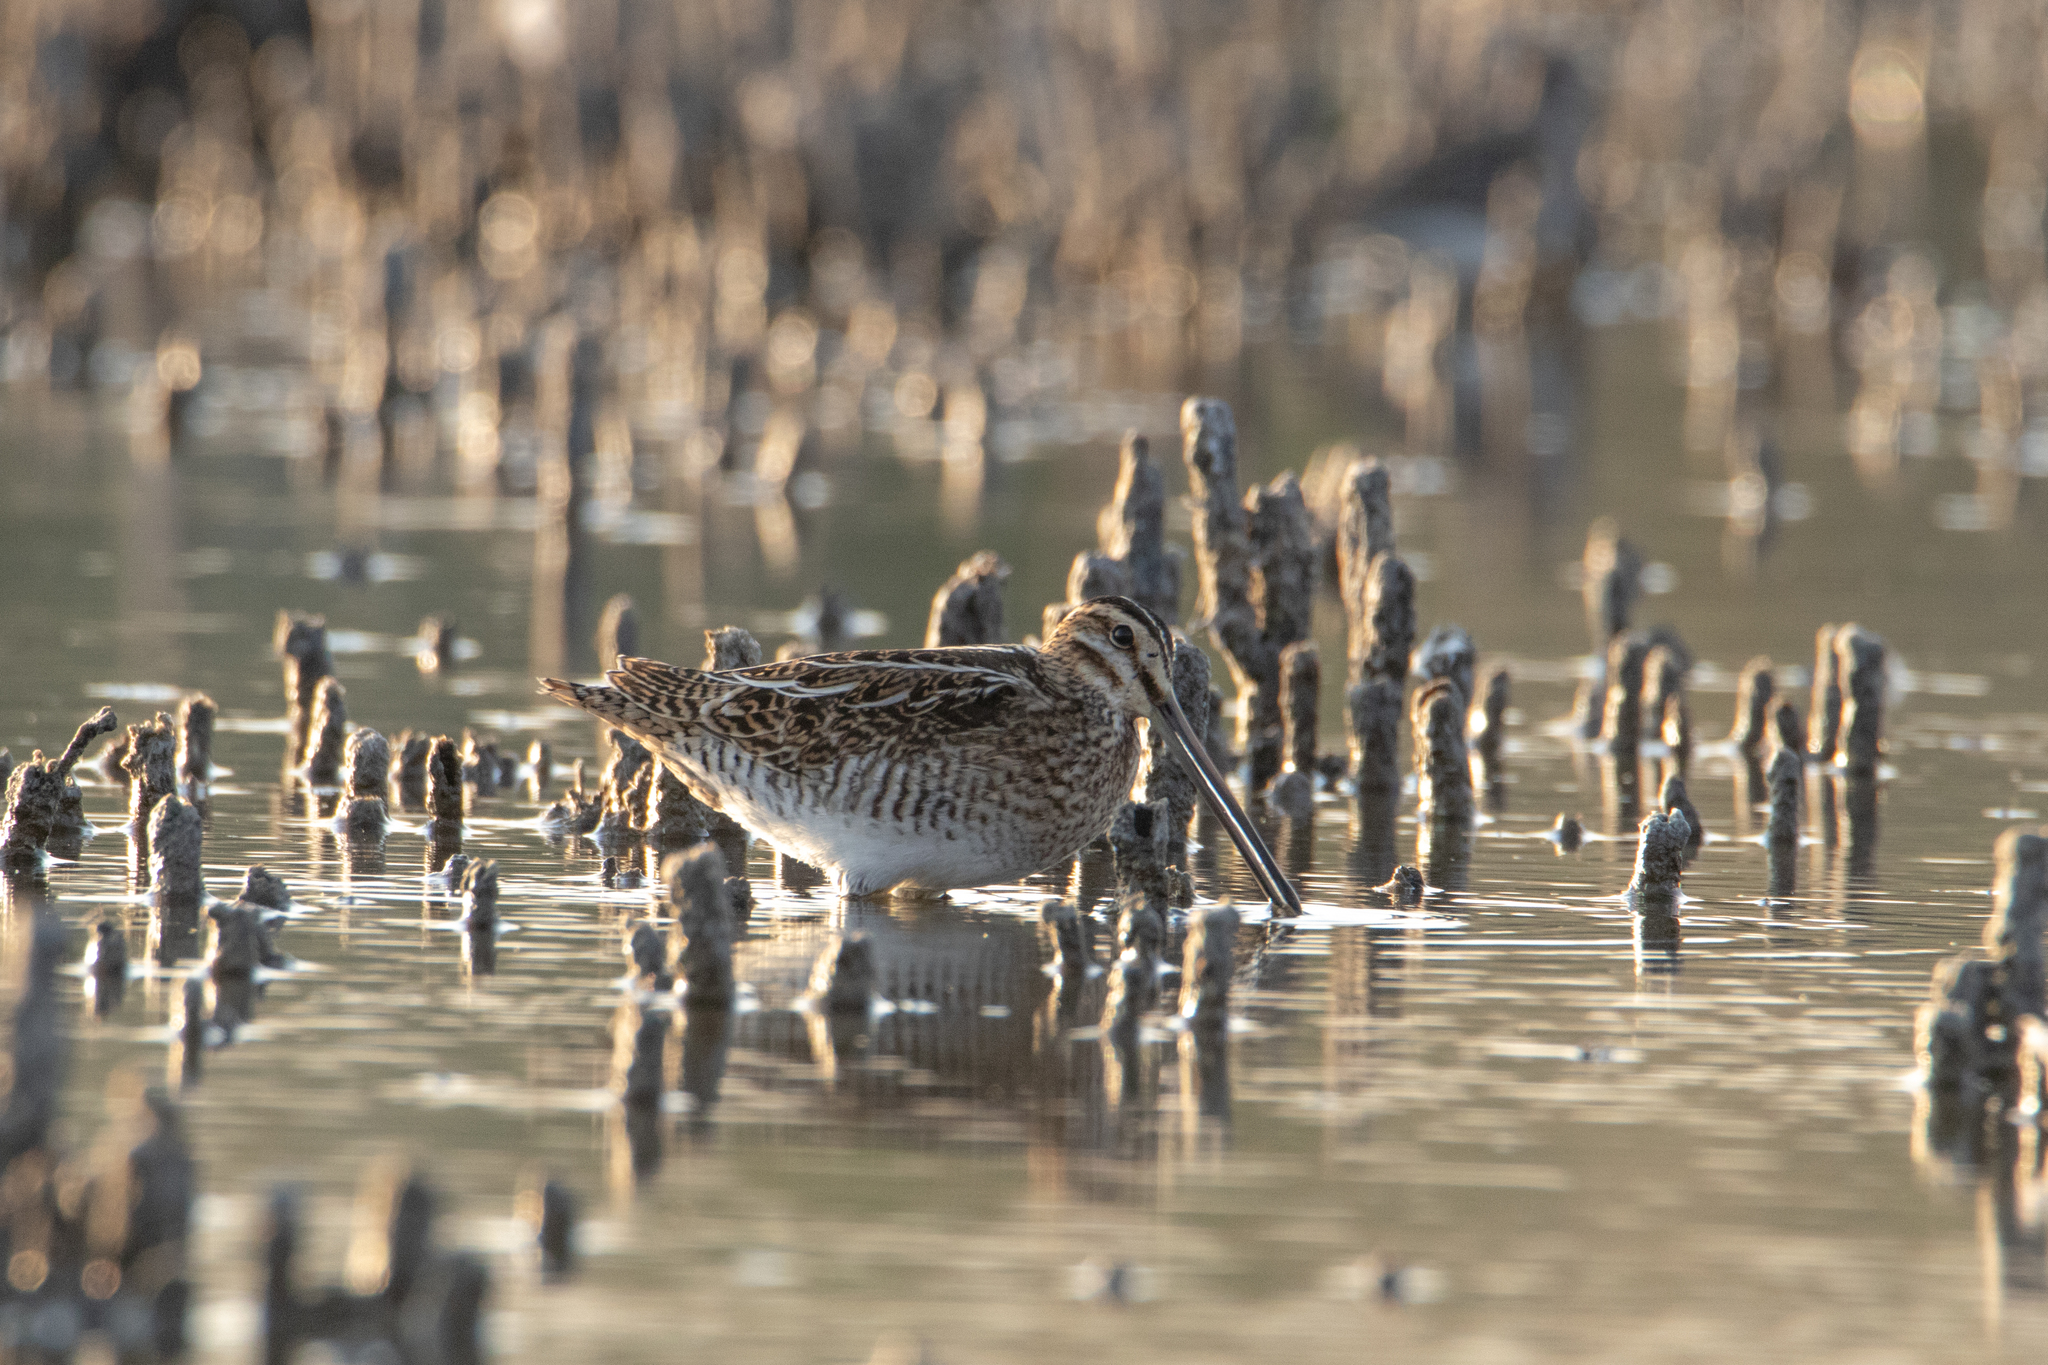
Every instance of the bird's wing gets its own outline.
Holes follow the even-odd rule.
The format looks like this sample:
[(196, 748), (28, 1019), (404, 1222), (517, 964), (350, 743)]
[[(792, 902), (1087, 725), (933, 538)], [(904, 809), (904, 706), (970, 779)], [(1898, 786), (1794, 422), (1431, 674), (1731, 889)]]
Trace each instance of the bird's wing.
[(840, 758), (887, 748), (911, 733), (952, 743), (1021, 714), (1055, 705), (1039, 683), (1035, 652), (1023, 649), (953, 648), (930, 650), (870, 651), (794, 659), (723, 673), (678, 668), (648, 659), (622, 658), (604, 688), (544, 679), (542, 689), (641, 738), (662, 745), (721, 742), (743, 749), (755, 760), (790, 771), (826, 766)]

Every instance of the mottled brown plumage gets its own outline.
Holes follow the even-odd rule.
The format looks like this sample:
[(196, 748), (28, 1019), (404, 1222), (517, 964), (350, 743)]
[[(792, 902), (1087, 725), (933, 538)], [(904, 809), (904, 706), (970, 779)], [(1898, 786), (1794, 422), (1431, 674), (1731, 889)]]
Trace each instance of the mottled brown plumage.
[[(622, 659), (603, 687), (543, 679), (545, 691), (644, 741), (691, 789), (788, 853), (832, 872), (848, 894), (865, 895), (900, 885), (941, 889), (1017, 879), (1067, 856), (1104, 829), (1131, 787), (1141, 747), (1137, 719), (1151, 711), (1186, 725), (1171, 697), (1171, 641), (1156, 618), (1128, 599), (1103, 597), (1072, 611), (1041, 648), (977, 646), (819, 655), (718, 674), (679, 668), (646, 659)], [(1221, 796), (1254, 847), (1246, 852), (1263, 878), (1285, 883), (1226, 792)]]

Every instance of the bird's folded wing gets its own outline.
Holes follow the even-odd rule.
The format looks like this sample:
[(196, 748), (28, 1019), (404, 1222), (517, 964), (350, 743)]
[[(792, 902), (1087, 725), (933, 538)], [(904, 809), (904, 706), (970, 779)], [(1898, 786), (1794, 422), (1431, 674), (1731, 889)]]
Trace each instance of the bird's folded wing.
[(722, 674), (682, 669), (646, 659), (622, 658), (607, 681), (644, 712), (674, 716), (687, 729), (741, 746), (758, 760), (792, 768), (820, 767), (848, 754), (887, 748), (916, 736), (932, 742), (950, 742), (1052, 703), (1036, 684), (1029, 651), (992, 650), (876, 651), (795, 659)]

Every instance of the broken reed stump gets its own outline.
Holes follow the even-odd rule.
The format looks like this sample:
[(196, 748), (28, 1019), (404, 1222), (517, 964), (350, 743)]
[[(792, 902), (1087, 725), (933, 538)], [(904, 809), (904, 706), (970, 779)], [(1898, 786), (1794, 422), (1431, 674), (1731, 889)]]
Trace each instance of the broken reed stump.
[(1808, 716), (1808, 753), (1820, 762), (1831, 762), (1837, 746), (1842, 699), (1836, 649), (1837, 624), (1822, 625), (1816, 632), (1812, 688)]
[(808, 990), (814, 1007), (825, 1014), (843, 1016), (864, 1015), (869, 1011), (875, 994), (878, 976), (872, 943), (865, 934), (856, 932), (840, 936), (828, 943), (815, 961)]
[(1234, 968), (1234, 948), (1240, 920), (1235, 907), (1225, 904), (1192, 918), (1186, 936), (1179, 1012), (1197, 1028), (1221, 1030), (1227, 1022), (1230, 989)]
[(1639, 714), (1642, 727), (1653, 737), (1662, 739), (1673, 700), (1679, 701), (1683, 715), (1678, 724), (1689, 747), (1689, 711), (1684, 710), (1683, 701), (1689, 665), (1682, 646), (1671, 642), (1653, 643), (1642, 664), (1643, 675)]
[(1046, 605), (1042, 612), (1041, 633), (1048, 638), (1075, 606), (1095, 598), (1114, 595), (1129, 596), (1130, 582), (1123, 564), (1107, 555), (1096, 551), (1082, 551), (1076, 555), (1069, 568), (1063, 601)]
[(1438, 679), (1448, 680), (1457, 688), (1461, 713), (1474, 700), (1477, 657), (1476, 647), (1468, 631), (1454, 623), (1436, 626), (1415, 650), (1410, 662), (1410, 672), (1420, 685)]
[(1156, 960), (1136, 950), (1125, 950), (1110, 967), (1101, 1024), (1105, 1036), (1114, 1046), (1127, 1051), (1136, 1041), (1138, 1024), (1141, 1016), (1157, 1005), (1159, 990)]
[(759, 641), (742, 626), (729, 625), (715, 630), (708, 629), (704, 632), (705, 654), (704, 670), (722, 672), (758, 666), (763, 661), (763, 650)]
[(1468, 720), (1470, 747), (1490, 776), (1499, 768), (1505, 735), (1506, 713), (1510, 703), (1511, 679), (1508, 668), (1498, 666), (1488, 677), (1484, 694), (1472, 704)]
[(13, 768), (6, 782), (6, 812), (0, 819), (0, 865), (15, 871), (37, 866), (50, 843), (83, 837), (82, 795), (69, 775), (88, 743), (119, 728), (113, 709), (104, 707), (78, 729), (70, 743), (56, 759), (47, 759), (36, 749), (29, 760)]
[(1039, 915), (1053, 949), (1053, 967), (1063, 976), (1085, 976), (1095, 964), (1086, 924), (1073, 903), (1064, 900), (1052, 899), (1044, 902)]
[(8, 1225), (4, 1240), (11, 1273), (0, 1280), (0, 1354), (9, 1359), (68, 1361), (84, 1346), (123, 1360), (171, 1359), (186, 1351), (185, 1321), (192, 1290), (184, 1277), (195, 1180), (177, 1109), (168, 1096), (121, 1079), (109, 1087), (110, 1133), (90, 1152), (71, 1154), (50, 1145), (68, 1061), (58, 974), (68, 956), (68, 933), (52, 909), (35, 895), (21, 987), (14, 1010), (9, 1082), (0, 1118), (0, 1170), (7, 1172)]
[(1766, 656), (1758, 656), (1745, 663), (1740, 671), (1734, 720), (1728, 739), (1742, 755), (1752, 755), (1770, 739), (1772, 703), (1776, 692), (1772, 661)]
[[(1170, 625), (1177, 622), (1181, 583), (1181, 562), (1165, 541), (1166, 494), (1164, 472), (1151, 456), (1148, 439), (1134, 431), (1124, 435), (1119, 452), (1119, 472), (1111, 500), (1098, 516), (1097, 537), (1105, 558), (1119, 567), (1126, 583), (1122, 591)], [(1070, 576), (1068, 602), (1088, 600), (1075, 594)]]
[(1395, 553), (1395, 541), (1389, 472), (1376, 457), (1353, 460), (1345, 473), (1341, 503), (1338, 513), (1336, 550), (1343, 596), (1347, 602), (1362, 597), (1366, 588), (1361, 576), (1378, 555)]
[(924, 647), (1000, 643), (1004, 637), (1002, 589), (1011, 572), (1010, 567), (992, 551), (982, 550), (965, 560), (933, 596)]
[(1648, 656), (1653, 646), (1647, 632), (1631, 631), (1613, 638), (1608, 648), (1606, 668), (1606, 696), (1601, 733), (1605, 737), (1608, 753), (1621, 757), (1631, 756), (1639, 752), (1642, 726), (1641, 697)]
[(302, 1217), (296, 1193), (282, 1186), (273, 1192), (266, 1238), (262, 1357), (266, 1365), (282, 1365), (298, 1356), (303, 1345), (325, 1342), (350, 1357), (471, 1365), (483, 1359), (482, 1319), (490, 1288), (488, 1268), (472, 1253), (439, 1251), (433, 1235), (441, 1200), (424, 1178), (387, 1164), (372, 1168), (358, 1192), (356, 1225), (379, 1230), (374, 1241), (359, 1240), (350, 1250), (350, 1289), (332, 1285), (303, 1295), (298, 1288)]
[(455, 663), (458, 629), (455, 622), (442, 616), (428, 616), (419, 623), (414, 642), (416, 667), (424, 674), (443, 673)]
[(635, 989), (661, 991), (673, 990), (674, 974), (670, 966), (669, 939), (652, 921), (641, 920), (631, 926), (622, 945), (623, 950), (632, 966), (632, 979)]
[(642, 743), (621, 731), (609, 730), (612, 749), (600, 781), (600, 801), (602, 812), (591, 834), (604, 852), (617, 853), (638, 841), (644, 823), (647, 800), (635, 800), (636, 786), (644, 781), (651, 783), (652, 756)]
[(461, 744), (461, 769), (463, 782), (479, 797), (493, 796), (502, 785), (509, 785), (508, 758), (500, 753), (495, 736), (464, 728)]
[(1471, 825), (1476, 814), (1470, 763), (1465, 734), (1465, 698), (1451, 678), (1441, 676), (1418, 690), (1411, 702), (1410, 715), (1415, 755), (1419, 823), (1461, 827)]
[(1555, 845), (1557, 852), (1561, 855), (1577, 852), (1584, 845), (1585, 831), (1582, 821), (1575, 815), (1560, 813), (1546, 836)]
[(678, 942), (676, 968), (684, 984), (684, 1001), (691, 1008), (729, 1009), (734, 998), (733, 945), (739, 929), (727, 889), (727, 872), (723, 855), (715, 845), (706, 842), (686, 852), (670, 855), (662, 861), (661, 873), (674, 914), (674, 935)]
[(283, 687), (291, 733), (288, 752), (294, 764), (304, 754), (311, 731), (313, 710), (319, 683), (334, 672), (324, 617), (280, 611), (273, 636), (273, 651), (283, 662)]
[(176, 737), (174, 724), (167, 714), (159, 712), (152, 721), (128, 726), (128, 750), (122, 761), (122, 768), (130, 777), (130, 824), (139, 830), (144, 827), (155, 804), (172, 793), (176, 786)]
[(1582, 558), (1581, 586), (1590, 638), (1595, 654), (1604, 656), (1614, 638), (1630, 629), (1634, 605), (1640, 596), (1644, 560), (1634, 545), (1621, 535), (1617, 520), (1603, 516), (1590, 526)]
[(1349, 538), (1339, 536), (1340, 565), (1346, 588), (1349, 678), (1346, 705), (1355, 788), (1361, 799), (1390, 799), (1399, 789), (1398, 754), (1405, 687), (1416, 628), (1414, 603), (1415, 581), (1409, 566), (1388, 552), (1380, 552), (1358, 573)]
[(546, 739), (536, 738), (529, 743), (526, 755), (526, 764), (529, 799), (537, 802), (545, 798), (550, 787), (554, 767), (552, 750)]
[(1772, 719), (1773, 731), (1778, 746), (1800, 754), (1807, 753), (1807, 733), (1805, 725), (1797, 709), (1788, 701), (1783, 701), (1775, 708)]
[(177, 749), (176, 780), (183, 790), (195, 796), (202, 795), (212, 776), (211, 751), (217, 717), (217, 707), (209, 696), (194, 693), (181, 700), (177, 716)]
[(712, 838), (712, 818), (720, 816), (695, 798), (681, 780), (664, 764), (657, 762), (651, 778), (647, 822), (643, 830), (643, 838), (650, 852), (657, 856), (689, 848)]
[(1689, 797), (1684, 780), (1677, 772), (1668, 775), (1663, 782), (1658, 802), (1658, 808), (1668, 813), (1675, 812), (1685, 816), (1688, 829), (1684, 860), (1689, 864), (1697, 854), (1703, 843), (1705, 826)]
[(1626, 893), (1633, 907), (1640, 913), (1675, 914), (1680, 884), (1692, 831), (1683, 812), (1653, 812), (1645, 817), (1641, 826), (1634, 872)]
[(346, 737), (346, 711), (345, 690), (337, 678), (323, 678), (316, 689), (308, 736), (299, 766), (306, 783), (316, 788), (334, 788), (340, 785), (342, 760)]
[(281, 912), (290, 910), (292, 899), (287, 885), (281, 877), (271, 872), (263, 864), (254, 864), (245, 869), (245, 880), (236, 900), (241, 902)]
[[(1196, 776), (1163, 725), (1153, 724), (1148, 727), (1148, 744), (1135, 798), (1147, 802), (1164, 801), (1167, 808), (1168, 861), (1175, 867), (1185, 870), (1188, 862), (1189, 827), (1200, 801)], [(1194, 734), (1206, 735), (1211, 718), (1210, 662), (1206, 653), (1183, 636), (1174, 633), (1171, 672), (1175, 696)]]
[(479, 859), (467, 861), (453, 887), (461, 896), (464, 908), (460, 921), (472, 933), (495, 933), (498, 925), (499, 876), (495, 860)]
[(1320, 676), (1319, 652), (1315, 640), (1302, 640), (1288, 646), (1281, 654), (1284, 768), (1265, 789), (1266, 801), (1290, 819), (1304, 819), (1313, 813), (1317, 756), (1317, 729)]
[(390, 780), (401, 808), (407, 810), (425, 809), (428, 783), (428, 763), (433, 743), (432, 737), (408, 729), (400, 732), (393, 744), (394, 754)]
[(1239, 738), (1248, 766), (1247, 789), (1260, 792), (1281, 769), (1282, 741), (1280, 652), (1308, 635), (1317, 568), (1314, 529), (1294, 474), (1288, 473), (1238, 499), (1235, 423), (1227, 403), (1196, 396), (1182, 406), (1183, 455), (1195, 508), (1193, 529), (1200, 588), (1196, 613), (1228, 660), (1239, 687), (1241, 708)]
[(2048, 931), (2048, 838), (2011, 829), (2002, 833), (1994, 846), (1993, 908), (1983, 933), (1983, 945), (1993, 964), (1992, 986), (1995, 992), (1997, 1019), (2006, 1025), (2007, 1042), (2016, 1046), (2020, 1021), (2024, 1016), (2048, 1017), (2048, 978), (2044, 978), (2044, 931)]
[(521, 1220), (533, 1229), (535, 1248), (538, 1254), (540, 1275), (544, 1283), (557, 1283), (569, 1277), (575, 1270), (578, 1226), (581, 1218), (581, 1202), (571, 1188), (559, 1180), (530, 1178), (523, 1181), (515, 1200), (515, 1208)]
[[(673, 999), (662, 994), (629, 991), (614, 1014), (614, 1086), (627, 1110), (656, 1114), (666, 1087), (666, 1046), (669, 1035), (674, 1032)], [(644, 1172), (640, 1162), (635, 1161), (636, 1172)]]
[(207, 969), (216, 982), (227, 979), (249, 981), (258, 968), (281, 969), (290, 961), (276, 945), (274, 931), (282, 917), (275, 911), (237, 901), (225, 904), (217, 903), (207, 909), (210, 927)]
[(347, 798), (335, 824), (347, 836), (353, 838), (381, 838), (389, 823), (388, 795), (391, 764), (389, 744), (379, 732), (365, 727), (352, 732), (345, 745), (343, 759)]
[(1879, 766), (1887, 685), (1887, 648), (1881, 637), (1853, 623), (1841, 627), (1835, 637), (1836, 674), (1841, 700), (1833, 761), (1852, 779), (1874, 780)]
[(1581, 562), (1581, 588), (1596, 671), (1581, 687), (1573, 708), (1577, 732), (1589, 742), (1605, 733), (1612, 647), (1615, 639), (1629, 631), (1635, 603), (1640, 595), (1644, 561), (1634, 546), (1620, 534), (1618, 523), (1612, 517), (1602, 517), (1590, 526)]
[(124, 997), (129, 971), (129, 957), (125, 928), (120, 920), (110, 916), (101, 919), (95, 927), (95, 939), (88, 948), (84, 965), (88, 993), (97, 1016), (104, 1017), (120, 1006)]
[(167, 912), (196, 909), (205, 896), (202, 867), (203, 820), (197, 808), (172, 793), (156, 804), (149, 817), (147, 834), (149, 882)]
[(603, 609), (595, 632), (594, 647), (600, 672), (615, 670), (621, 657), (637, 657), (639, 653), (639, 626), (633, 600), (630, 595), (621, 593), (609, 598)]
[(1667, 696), (1663, 710), (1660, 734), (1668, 754), (1667, 764), (1674, 773), (1682, 773), (1688, 770), (1693, 744), (1692, 725), (1689, 701), (1684, 691), (1680, 690)]
[(461, 758), (453, 740), (447, 736), (438, 736), (430, 744), (426, 768), (426, 802), (432, 826), (441, 833), (459, 836), (465, 809), (466, 794)]
[(1993, 908), (1984, 930), (1982, 954), (1962, 954), (1937, 963), (1930, 985), (1930, 998), (1915, 1011), (1915, 1045), (1932, 1111), (1927, 1118), (1930, 1145), (1969, 1157), (1983, 1144), (1987, 1124), (2000, 1119), (2022, 1093), (2040, 1094), (2043, 1082), (2041, 1054), (2022, 1045), (2048, 1013), (2048, 987), (2044, 987), (2043, 936), (2048, 929), (2048, 840), (2038, 834), (2009, 828), (1994, 844)]
[(1115, 860), (1117, 882), (1116, 903), (1120, 946), (1126, 949), (1137, 947), (1150, 959), (1163, 954), (1171, 910), (1176, 898), (1176, 876), (1168, 859), (1169, 813), (1164, 802), (1126, 802), (1113, 817), (1107, 837)]
[(1428, 884), (1420, 869), (1410, 863), (1396, 866), (1387, 881), (1371, 889), (1377, 894), (1384, 896), (1393, 907), (1406, 907), (1420, 905), (1426, 896)]
[(1774, 897), (1790, 896), (1796, 890), (1797, 860), (1801, 823), (1804, 762), (1802, 752), (1789, 747), (1780, 747), (1775, 753), (1768, 772), (1769, 814), (1765, 838), (1770, 895)]

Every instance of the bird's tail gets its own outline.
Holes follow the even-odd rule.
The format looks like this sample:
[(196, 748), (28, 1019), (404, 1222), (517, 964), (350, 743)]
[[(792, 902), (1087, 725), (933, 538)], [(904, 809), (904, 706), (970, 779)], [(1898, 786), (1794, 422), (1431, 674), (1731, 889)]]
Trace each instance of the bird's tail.
[(618, 689), (607, 685), (584, 684), (552, 678), (542, 678), (538, 680), (542, 691), (558, 700), (583, 710), (609, 725), (659, 746), (673, 735), (677, 728), (673, 719), (664, 720)]

